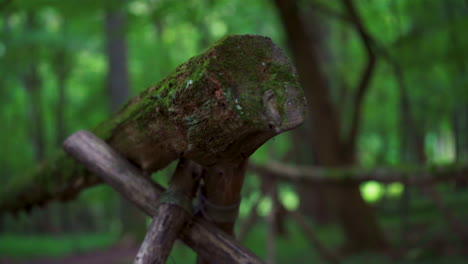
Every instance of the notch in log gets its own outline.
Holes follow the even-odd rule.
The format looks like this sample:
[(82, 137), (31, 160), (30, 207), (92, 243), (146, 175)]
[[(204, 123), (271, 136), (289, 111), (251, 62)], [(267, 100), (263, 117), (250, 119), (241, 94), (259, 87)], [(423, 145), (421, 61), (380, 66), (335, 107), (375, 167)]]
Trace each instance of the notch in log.
[[(146, 172), (153, 172), (162, 168), (178, 158), (185, 157), (206, 167), (222, 161), (237, 163), (250, 155), (268, 139), (284, 131), (292, 129), (304, 122), (305, 100), (292, 65), (286, 56), (269, 38), (255, 35), (233, 35), (225, 37), (201, 54), (189, 60), (159, 82), (131, 100), (115, 115), (95, 128), (93, 132), (128, 159)], [(85, 169), (60, 151), (53, 159), (44, 164), (35, 173), (18, 178), (7, 184), (0, 193), (0, 211), (14, 211), (45, 203), (54, 199), (64, 200), (72, 198), (83, 189), (100, 182)]]

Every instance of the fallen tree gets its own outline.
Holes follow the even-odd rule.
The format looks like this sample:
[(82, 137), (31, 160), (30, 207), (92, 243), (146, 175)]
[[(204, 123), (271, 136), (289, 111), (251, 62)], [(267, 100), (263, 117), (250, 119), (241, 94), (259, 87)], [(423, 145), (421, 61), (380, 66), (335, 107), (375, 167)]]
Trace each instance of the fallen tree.
[[(116, 114), (96, 127), (93, 132), (139, 168), (148, 174), (164, 167), (174, 160), (183, 157), (208, 167), (221, 161), (235, 164), (244, 160), (270, 137), (300, 125), (304, 119), (305, 101), (292, 65), (284, 54), (269, 38), (252, 35), (226, 36), (203, 53), (181, 65), (157, 84), (149, 88), (131, 100)], [(38, 205), (42, 205), (54, 199), (66, 200), (74, 198), (84, 188), (97, 184), (101, 181), (94, 176), (60, 150), (54, 157), (40, 165), (39, 169), (30, 174), (14, 178), (4, 185), (0, 193), (0, 212), (12, 212)]]
[(446, 181), (468, 180), (468, 165), (455, 165), (432, 167), (426, 167), (402, 168), (399, 169), (391, 168), (365, 169), (361, 168), (327, 168), (307, 166), (290, 165), (277, 162), (270, 162), (264, 165), (256, 164), (249, 164), (249, 169), (259, 173), (262, 177), (276, 177), (281, 180), (292, 181), (303, 181), (316, 183), (335, 184), (343, 185), (361, 183), (369, 181), (375, 181), (383, 183), (388, 183), (399, 182), (408, 185), (429, 185)]

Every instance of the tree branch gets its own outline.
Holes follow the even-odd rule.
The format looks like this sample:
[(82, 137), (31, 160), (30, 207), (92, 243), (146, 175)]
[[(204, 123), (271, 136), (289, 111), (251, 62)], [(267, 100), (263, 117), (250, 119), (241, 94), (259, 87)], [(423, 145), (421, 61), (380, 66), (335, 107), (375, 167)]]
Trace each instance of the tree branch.
[(354, 24), (359, 36), (364, 45), (367, 55), (367, 64), (362, 74), (357, 88), (357, 92), (354, 98), (354, 106), (352, 112), (352, 118), (350, 130), (348, 139), (346, 143), (349, 151), (354, 151), (360, 123), (361, 110), (363, 99), (368, 89), (375, 67), (376, 61), (376, 57), (373, 49), (372, 40), (365, 28), (359, 15), (354, 5), (353, 0), (342, 0), (344, 5), (348, 12), (350, 17), (351, 22)]
[(307, 3), (307, 7), (313, 9), (313, 11), (315, 11), (327, 16), (335, 18), (344, 22), (351, 23), (353, 22), (349, 16), (350, 15), (345, 14), (330, 7), (324, 4), (320, 3), (316, 1), (309, 1), (311, 2)]
[(455, 181), (461, 179), (468, 179), (468, 164), (444, 166), (431, 168), (425, 168), (393, 169), (389, 168), (365, 169), (356, 168), (352, 169), (328, 168), (324, 168), (308, 166), (295, 166), (274, 162), (270, 162), (265, 165), (250, 163), (249, 168), (263, 177), (276, 177), (279, 179), (287, 181), (305, 181), (315, 183), (331, 184), (340, 185), (357, 184), (369, 181), (375, 181), (383, 183), (390, 183), (399, 182), (408, 185), (422, 185), (433, 184), (439, 182)]

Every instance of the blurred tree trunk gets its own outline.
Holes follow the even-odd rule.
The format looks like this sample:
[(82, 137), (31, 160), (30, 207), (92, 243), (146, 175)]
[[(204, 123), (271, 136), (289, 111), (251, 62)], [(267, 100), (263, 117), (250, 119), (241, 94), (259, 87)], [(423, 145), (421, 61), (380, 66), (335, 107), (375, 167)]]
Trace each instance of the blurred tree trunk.
[[(9, 44), (11, 28), (10, 21), (11, 16), (10, 12), (9, 12), (5, 10), (2, 19), (3, 43), (7, 49)], [(7, 227), (5, 219), (5, 216), (1, 216), (3, 217), (0, 217), (0, 232), (4, 232), (5, 231)], [(4, 175), (11, 175), (14, 174), (10, 172), (5, 163), (5, 166), (2, 161), (0, 164), (4, 169), (3, 170)], [(6, 87), (5, 84), (5, 78), (0, 78), (0, 87)], [(2, 98), (0, 102), (1, 102), (3, 106), (5, 101), (4, 98), (0, 95)]]
[(155, 69), (163, 76), (166, 74), (168, 69), (164, 67), (171, 64), (171, 54), (167, 48), (166, 50), (165, 43), (163, 37), (166, 27), (164, 20), (164, 13), (156, 7), (154, 11), (152, 12), (151, 17), (151, 21), (153, 26), (157, 44), (161, 51), (157, 53), (157, 57), (154, 59), (156, 64)]
[[(334, 222), (338, 220), (336, 201), (333, 197), (330, 197), (331, 193), (328, 185), (319, 183), (308, 183), (304, 184), (299, 184), (297, 189), (300, 197), (300, 212), (311, 217), (317, 222), (322, 224)], [(306, 27), (309, 31), (314, 29), (314, 32), (308, 32), (313, 38), (312, 48), (316, 53), (321, 65), (329, 62), (329, 50), (327, 41), (328, 35), (328, 25), (322, 20), (321, 22), (319, 15), (315, 10), (313, 5), (314, 1), (310, 1), (311, 7), (306, 9), (306, 15), (307, 19), (305, 19)], [(307, 146), (300, 155), (306, 158), (299, 162), (308, 165), (319, 165), (317, 162), (317, 150), (314, 144), (315, 136), (312, 120), (308, 120), (307, 123), (299, 128), (300, 131), (296, 130), (293, 133), (301, 134), (301, 136), (295, 138), (295, 144)], [(306, 143), (303, 139), (307, 139)]]
[(468, 159), (468, 137), (466, 131), (468, 131), (468, 106), (461, 105), (456, 107), (452, 115), (453, 128), (455, 140), (455, 157), (457, 162), (466, 162)]
[[(130, 91), (129, 87), (128, 72), (126, 39), (125, 35), (127, 22), (127, 16), (123, 8), (119, 5), (109, 9), (106, 13), (105, 19), (106, 51), (108, 59), (108, 84), (107, 88), (110, 106), (110, 111), (114, 113), (128, 100)], [(146, 219), (144, 215), (127, 201), (123, 198), (119, 196), (120, 212), (120, 218), (122, 222), (122, 227), (124, 231), (124, 235), (129, 235), (130, 239), (139, 238), (143, 238), (146, 232)], [(126, 2), (124, 0), (120, 2)]]
[[(267, 217), (267, 221), (273, 224), (274, 237), (278, 236), (285, 237), (287, 233), (286, 223), (287, 211), (282, 204), (280, 200), (279, 194), (279, 183), (275, 181), (267, 180), (261, 178), (261, 193), (265, 194), (271, 198), (272, 207), (269, 216)], [(271, 158), (275, 160), (279, 160), (290, 157), (291, 155), (286, 153), (286, 157), (280, 157), (278, 151), (277, 146), (272, 144), (267, 144), (269, 154)], [(271, 245), (275, 244), (273, 241)], [(273, 217), (275, 219), (269, 219)]]
[[(57, 99), (55, 111), (55, 136), (56, 146), (60, 148), (67, 133), (66, 125), (66, 111), (67, 113), (66, 105), (67, 101), (66, 94), (66, 83), (70, 75), (72, 66), (71, 55), (67, 50), (65, 44), (59, 43), (57, 48), (52, 50), (51, 59), (52, 59), (51, 64), (53, 70), (56, 78), (58, 98)], [(51, 209), (54, 213), (58, 227), (60, 232), (73, 232), (74, 227), (73, 223), (76, 212), (73, 212), (71, 203), (62, 203), (54, 206)], [(67, 35), (67, 24), (62, 24), (62, 33), (64, 41)]]
[[(39, 72), (39, 49), (35, 44), (29, 43), (26, 48), (28, 50), (24, 51), (28, 54), (29, 61), (27, 66), (25, 66), (25, 71), (22, 77), (23, 85), (28, 95), (29, 103), (28, 102), (29, 110), (28, 108), (29, 116), (29, 135), (34, 151), (34, 156), (36, 161), (39, 162), (43, 160), (45, 156), (45, 146), (44, 125), (42, 107), (41, 79)], [(33, 12), (28, 12), (26, 20), (26, 29), (28, 35), (38, 30), (38, 26), (37, 17)]]
[[(399, 129), (400, 147), (399, 152), (400, 162), (405, 163), (409, 163), (414, 156), (413, 145), (412, 141), (414, 129), (414, 125), (412, 116), (412, 112), (410, 108), (410, 101), (406, 85), (405, 74), (398, 60), (392, 58), (389, 60), (392, 65), (395, 76), (395, 80), (397, 84), (399, 95), (399, 110), (398, 114), (399, 118)], [(400, 198), (399, 204), (400, 224), (400, 240), (405, 247), (407, 243), (407, 238), (409, 231), (409, 220), (411, 192), (411, 186), (404, 186), (403, 192)], [(398, 5), (394, 2), (392, 6), (396, 19), (398, 31), (401, 27), (400, 22)]]
[(117, 111), (121, 105), (127, 101), (129, 97), (129, 86), (127, 62), (127, 49), (125, 36), (126, 26), (126, 15), (123, 10), (116, 9), (107, 11), (105, 20), (106, 44), (106, 51), (108, 59), (108, 65), (107, 88), (110, 106), (109, 110), (113, 113)]
[[(468, 71), (468, 67), (466, 59), (468, 53), (462, 44), (456, 28), (457, 24), (455, 17), (460, 19), (468, 15), (468, 1), (465, 5), (458, 3), (444, 2), (444, 6), (447, 20), (449, 25), (447, 46), (453, 48), (447, 49), (449, 60), (453, 60), (454, 64), (452, 70), (449, 74), (454, 76), (453, 81), (454, 93), (457, 94), (457, 98), (452, 116), (453, 128), (455, 140), (455, 155), (457, 162), (463, 162), (468, 160), (468, 136), (466, 132), (468, 129), (468, 96), (466, 92), (468, 85), (466, 78)], [(459, 53), (463, 51), (463, 55)]]
[[(359, 126), (359, 105), (357, 100), (355, 108), (357, 121), (353, 120), (356, 126), (351, 128), (349, 142), (343, 142), (340, 136), (340, 125), (337, 111), (331, 100), (329, 83), (323, 71), (317, 51), (314, 47), (314, 40), (319, 38), (317, 25), (310, 24), (311, 28), (307, 28), (301, 17), (296, 1), (284, 0), (274, 0), (277, 6), (284, 25), (288, 40), (303, 88), (310, 107), (310, 117), (315, 129), (313, 139), (316, 150), (318, 164), (322, 166), (344, 167), (353, 165), (355, 161), (355, 143)], [(341, 221), (347, 242), (346, 249), (350, 251), (371, 250), (379, 250), (387, 248), (387, 242), (377, 223), (373, 209), (363, 200), (358, 184), (330, 189), (330, 197), (336, 205), (336, 211)], [(371, 72), (365, 71), (361, 83), (365, 84), (369, 80)], [(357, 99), (362, 100), (362, 95)]]
[(71, 68), (70, 56), (64, 47), (58, 47), (53, 55), (53, 69), (56, 77), (58, 92), (58, 97), (56, 107), (56, 144), (60, 147), (66, 135), (66, 119), (65, 115), (66, 111), (66, 104), (67, 100), (66, 95), (66, 82), (70, 74)]
[[(24, 87), (28, 95), (29, 134), (32, 147), (34, 151), (34, 158), (37, 163), (41, 162), (45, 156), (45, 139), (44, 116), (42, 109), (42, 83), (39, 71), (39, 63), (40, 57), (39, 52), (39, 47), (34, 42), (33, 38), (30, 42), (25, 45), (25, 52), (29, 60), (28, 61), (21, 79)], [(34, 231), (51, 233), (55, 230), (51, 224), (51, 213), (49, 208), (42, 210), (33, 210), (32, 215), (34, 226)], [(35, 13), (31, 11), (26, 14), (26, 20), (25, 29), (28, 34), (35, 34), (39, 29), (39, 25), (37, 17)]]
[[(310, 217), (318, 223), (323, 224), (329, 223), (337, 220), (336, 212), (333, 212), (331, 202), (333, 201), (327, 198), (327, 189), (325, 184), (315, 183), (301, 183), (296, 186), (297, 191), (300, 198), (300, 203), (299, 210), (301, 213)], [(294, 162), (298, 164), (318, 166), (316, 158), (317, 154), (312, 139), (315, 136), (309, 119), (305, 124), (291, 132), (293, 137), (293, 144), (295, 148), (294, 153)]]
[(400, 128), (401, 148), (400, 153), (404, 163), (417, 164), (424, 164), (426, 160), (425, 147), (425, 133), (423, 124), (417, 124), (414, 116), (414, 112), (412, 109), (410, 101), (410, 97), (403, 78), (403, 74), (401, 75), (402, 81), (399, 86), (400, 108)]

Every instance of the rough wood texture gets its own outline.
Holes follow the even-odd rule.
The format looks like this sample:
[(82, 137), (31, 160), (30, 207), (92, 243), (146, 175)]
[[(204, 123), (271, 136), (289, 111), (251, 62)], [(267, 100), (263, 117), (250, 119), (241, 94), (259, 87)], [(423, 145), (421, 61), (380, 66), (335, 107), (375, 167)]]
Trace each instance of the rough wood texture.
[[(179, 233), (183, 228), (185, 223), (192, 218), (192, 200), (196, 192), (199, 180), (201, 176), (202, 170), (201, 166), (192, 161), (181, 158), (171, 179), (168, 190), (165, 194), (167, 198), (165, 203), (160, 202), (152, 223), (135, 259), (134, 264), (165, 264)], [(179, 200), (183, 200), (181, 203)]]
[[(210, 166), (221, 160), (235, 163), (246, 158), (268, 139), (277, 134), (295, 127), (303, 122), (305, 109), (305, 100), (293, 68), (286, 56), (269, 38), (252, 35), (235, 35), (225, 37), (201, 54), (184, 63), (158, 83), (134, 98), (112, 117), (95, 128), (93, 132), (132, 162), (145, 171), (152, 172), (164, 167), (172, 161), (182, 157), (193, 160), (204, 166)], [(45, 203), (53, 199), (71, 199), (84, 188), (100, 182), (96, 178), (62, 152), (60, 152), (37, 171), (6, 184), (0, 193), (0, 211), (14, 211)]]
[(220, 164), (207, 168), (203, 179), (204, 183), (202, 190), (203, 197), (202, 208), (203, 213), (206, 218), (215, 224), (228, 234), (234, 236), (234, 225), (238, 215), (239, 206), (241, 201), (241, 191), (244, 181), (247, 164), (247, 160), (245, 160), (239, 164), (230, 164), (226, 163)]
[(276, 177), (279, 179), (291, 181), (303, 181), (342, 185), (360, 183), (368, 181), (375, 181), (385, 183), (400, 182), (407, 185), (430, 185), (439, 182), (454, 181), (468, 178), (468, 165), (452, 166), (444, 166), (429, 168), (397, 169), (378, 169), (372, 170), (347, 168), (349, 169), (331, 168), (323, 168), (308, 166), (303, 166), (289, 165), (275, 162), (271, 162), (266, 165), (253, 164), (249, 164), (249, 168), (259, 173), (259, 175), (266, 175)]
[[(87, 131), (79, 131), (68, 138), (64, 144), (64, 149), (93, 173), (100, 176), (109, 184), (126, 198), (140, 208), (147, 214), (154, 217), (158, 211), (157, 205), (157, 201), (164, 189), (156, 184), (149, 178), (144, 176), (142, 172), (125, 159), (103, 141)], [(192, 221), (185, 226), (179, 236), (182, 241), (190, 247), (202, 257), (211, 260), (215, 263), (261, 264), (263, 262), (231, 237), (200, 217), (194, 217)]]

